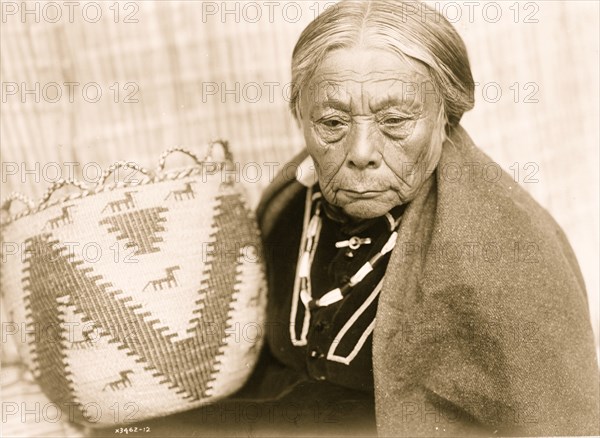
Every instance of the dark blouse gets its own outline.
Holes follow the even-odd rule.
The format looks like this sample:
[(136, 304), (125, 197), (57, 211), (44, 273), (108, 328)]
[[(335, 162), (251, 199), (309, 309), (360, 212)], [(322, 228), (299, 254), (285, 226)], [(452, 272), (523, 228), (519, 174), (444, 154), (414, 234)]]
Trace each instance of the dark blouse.
[[(293, 307), (293, 294), (301, 237), (303, 229), (306, 189), (289, 206), (273, 229), (269, 239), (265, 242), (269, 281), (268, 322), (271, 328), (268, 343), (274, 357), (286, 366), (299, 372), (311, 379), (324, 380), (348, 388), (373, 393), (372, 348), (372, 334), (381, 282), (391, 253), (385, 254), (375, 268), (340, 301), (325, 307), (310, 310), (310, 322), (305, 345), (293, 345), (292, 336), (299, 342), (306, 309), (298, 296)], [(391, 210), (388, 215), (366, 221), (352, 222), (344, 214), (321, 198), (323, 208), (321, 229), (310, 273), (313, 298), (319, 298), (327, 292), (340, 286), (361, 268), (369, 259), (380, 251), (396, 227), (405, 206), (400, 206)], [(363, 239), (369, 238), (371, 242), (352, 251), (347, 247), (336, 248), (336, 242), (346, 242), (354, 236)], [(313, 200), (310, 217), (314, 214), (316, 201)], [(316, 193), (320, 192), (317, 185), (312, 189)], [(295, 318), (289, 318), (295, 312)]]

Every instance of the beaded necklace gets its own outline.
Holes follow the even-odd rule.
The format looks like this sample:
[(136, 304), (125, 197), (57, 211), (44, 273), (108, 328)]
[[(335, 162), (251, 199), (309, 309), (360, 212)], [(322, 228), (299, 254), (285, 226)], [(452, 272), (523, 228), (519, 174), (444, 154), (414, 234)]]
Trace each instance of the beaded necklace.
[[(318, 299), (313, 299), (311, 291), (311, 282), (310, 275), (312, 264), (317, 246), (322, 224), (321, 213), (321, 193), (312, 193), (312, 188), (308, 188), (303, 233), (301, 241), (299, 261), (297, 267), (292, 306), (292, 311), (290, 317), (290, 332), (293, 345), (299, 346), (306, 345), (308, 329), (310, 322), (310, 312), (315, 309), (328, 306), (342, 300), (358, 284), (367, 276), (382, 259), (384, 255), (390, 252), (395, 246), (398, 234), (397, 229), (401, 219), (395, 220), (390, 236), (379, 252), (370, 258), (350, 279), (340, 286), (327, 292)], [(297, 338), (294, 327), (297, 309), (298, 293), (305, 311), (300, 339)], [(311, 211), (313, 201), (315, 204), (313, 216), (307, 221)]]

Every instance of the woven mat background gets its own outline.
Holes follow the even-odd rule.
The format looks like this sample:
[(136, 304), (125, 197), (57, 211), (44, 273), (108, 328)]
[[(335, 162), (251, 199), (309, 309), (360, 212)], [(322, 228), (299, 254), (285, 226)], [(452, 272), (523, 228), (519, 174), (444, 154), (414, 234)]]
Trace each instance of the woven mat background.
[[(139, 1), (123, 3), (79, 2), (70, 21), (67, 7), (62, 6), (62, 17), (55, 23), (56, 12), (39, 3), (39, 16), (3, 15), (0, 44), (2, 111), (0, 122), (1, 183), (2, 198), (15, 189), (37, 199), (56, 175), (57, 165), (65, 177), (73, 167), (77, 177), (90, 181), (96, 177), (97, 166), (104, 168), (116, 160), (132, 160), (146, 166), (155, 166), (159, 154), (168, 147), (181, 145), (198, 151), (210, 139), (221, 137), (229, 140), (253, 206), (272, 175), (303, 143), (287, 108), (290, 55), (302, 28), (329, 2), (277, 2), (272, 6), (259, 2)], [(477, 87), (475, 110), (465, 116), (463, 125), (481, 147), (512, 174), (519, 168), (518, 180), (561, 224), (573, 245), (586, 280), (595, 332), (599, 332), (599, 213), (598, 172), (599, 152), (598, 27), (599, 5), (593, 1), (499, 2), (502, 16), (495, 22), (498, 10), (487, 2), (478, 2), (471, 15), (463, 2), (431, 2), (451, 18), (468, 46)], [(26, 387), (2, 388), (7, 400)], [(6, 423), (3, 436), (20, 435)], [(57, 83), (62, 94), (59, 98), (51, 83)], [(67, 83), (77, 83), (71, 96)], [(103, 14), (95, 24), (98, 6)], [(98, 89), (103, 95), (93, 103)], [(89, 162), (86, 176), (80, 171)], [(26, 6), (35, 11), (35, 1)]]

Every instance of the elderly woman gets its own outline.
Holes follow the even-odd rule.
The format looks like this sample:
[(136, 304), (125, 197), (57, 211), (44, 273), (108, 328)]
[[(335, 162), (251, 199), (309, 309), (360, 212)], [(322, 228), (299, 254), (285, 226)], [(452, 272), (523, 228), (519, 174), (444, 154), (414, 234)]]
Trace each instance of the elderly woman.
[(363, 407), (373, 402), (378, 433), (385, 436), (492, 434), (545, 435), (598, 434), (598, 370), (584, 284), (576, 259), (559, 225), (508, 176), (482, 171), (500, 168), (474, 145), (459, 123), (464, 112), (473, 107), (473, 81), (464, 42), (443, 16), (395, 0), (379, 1), (344, 1), (326, 10), (303, 31), (292, 55), (292, 110), (306, 140), (306, 151), (292, 161), (297, 168), (297, 179), (283, 173), (266, 191), (258, 210), (267, 259), (269, 287), (268, 316), (273, 328), (267, 344), (273, 359), (314, 382), (301, 397), (319, 399), (320, 388), (341, 389), (337, 403), (362, 399)]
[(220, 404), (143, 424), (157, 435), (199, 436), (201, 431), (263, 435), (457, 436), (471, 435), (598, 435), (598, 370), (584, 284), (576, 259), (561, 229), (543, 208), (505, 174), (489, 174), (499, 167), (473, 144), (459, 123), (464, 112), (473, 107), (473, 82), (466, 50), (460, 36), (440, 14), (394, 0), (342, 2), (326, 10), (303, 31), (292, 56), (292, 110), (304, 135), (307, 150), (292, 160), (297, 178), (284, 171), (265, 192), (257, 213), (264, 242), (269, 287), (267, 344), (253, 376), (239, 393)]

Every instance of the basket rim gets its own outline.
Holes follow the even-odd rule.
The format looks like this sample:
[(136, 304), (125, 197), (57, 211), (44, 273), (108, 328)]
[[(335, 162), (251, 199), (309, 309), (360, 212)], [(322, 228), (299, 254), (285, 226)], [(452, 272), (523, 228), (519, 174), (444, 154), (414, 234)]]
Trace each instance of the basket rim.
[[(129, 182), (125, 181), (118, 181), (108, 184), (93, 186), (88, 190), (84, 190), (66, 195), (55, 200), (41, 204), (37, 203), (35, 206), (26, 208), (16, 213), (7, 215), (6, 219), (0, 219), (0, 225), (4, 227), (23, 218), (40, 212), (70, 200), (82, 199), (105, 192), (130, 187), (136, 187), (145, 186), (166, 181), (172, 181), (198, 175), (204, 174), (205, 164), (218, 165), (217, 169), (211, 169), (211, 171), (218, 170), (222, 170), (229, 162), (229, 160), (221, 161), (204, 161), (200, 164), (159, 172), (154, 172), (150, 175), (142, 175), (141, 179)], [(208, 175), (217, 175), (213, 173)]]

